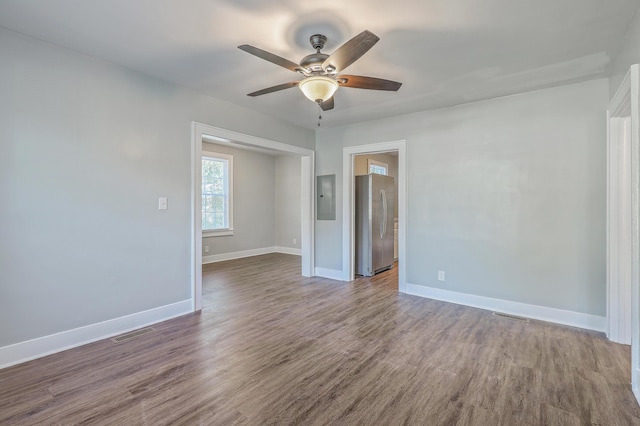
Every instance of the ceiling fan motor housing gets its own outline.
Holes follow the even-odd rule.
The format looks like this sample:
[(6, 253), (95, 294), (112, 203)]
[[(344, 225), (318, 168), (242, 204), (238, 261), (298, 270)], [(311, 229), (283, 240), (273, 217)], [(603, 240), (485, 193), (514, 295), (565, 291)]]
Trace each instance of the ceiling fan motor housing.
[(301, 60), (300, 65), (302, 67), (313, 73), (314, 72), (324, 72), (322, 65), (329, 55), (318, 52), (306, 56)]

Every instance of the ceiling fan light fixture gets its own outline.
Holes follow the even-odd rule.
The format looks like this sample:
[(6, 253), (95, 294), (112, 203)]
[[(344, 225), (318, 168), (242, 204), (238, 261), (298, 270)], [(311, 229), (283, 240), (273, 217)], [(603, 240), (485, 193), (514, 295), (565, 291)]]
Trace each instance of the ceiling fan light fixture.
[(324, 76), (310, 76), (299, 82), (298, 86), (305, 96), (313, 102), (324, 102), (331, 98), (339, 86), (337, 81), (331, 78)]

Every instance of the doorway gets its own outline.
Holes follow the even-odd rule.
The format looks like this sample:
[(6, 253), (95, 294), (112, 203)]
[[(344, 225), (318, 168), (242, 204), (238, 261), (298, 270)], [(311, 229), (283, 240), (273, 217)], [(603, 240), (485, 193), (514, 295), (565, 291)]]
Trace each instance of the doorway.
[[(397, 217), (398, 228), (397, 232), (398, 238), (397, 250), (398, 254), (398, 291), (406, 293), (406, 273), (407, 269), (406, 244), (406, 230), (407, 226), (406, 215), (407, 190), (406, 175), (407, 166), (406, 140), (395, 141), (355, 146), (343, 148), (343, 281), (352, 281), (355, 277), (355, 187), (356, 157), (365, 154), (372, 156), (376, 154), (392, 153), (397, 154), (397, 198), (398, 202)], [(373, 165), (377, 165), (374, 160)]]
[(607, 141), (607, 317), (608, 324), (607, 335), (612, 341), (631, 344), (632, 357), (631, 362), (631, 376), (632, 389), (637, 400), (640, 401), (640, 159), (640, 70), (637, 64), (632, 66), (611, 101), (607, 113), (608, 136)]
[(314, 229), (314, 151), (304, 148), (207, 125), (202, 123), (192, 122), (191, 155), (192, 159), (191, 170), (191, 189), (192, 209), (191, 232), (192, 236), (191, 247), (191, 271), (193, 312), (202, 310), (202, 195), (199, 188), (202, 177), (202, 147), (203, 139), (214, 142), (220, 145), (229, 145), (237, 148), (269, 150), (285, 154), (300, 156), (301, 166), (301, 251), (302, 276), (309, 277), (313, 276), (314, 266), (314, 241), (313, 237)]
[[(398, 192), (397, 187), (398, 151), (372, 154), (359, 154), (354, 156), (354, 175), (356, 180), (355, 201), (355, 271), (356, 275), (368, 275), (384, 268), (397, 269), (398, 253)], [(374, 194), (379, 194), (375, 200), (370, 196), (361, 197), (370, 191), (364, 191), (365, 188), (372, 190)], [(363, 204), (371, 203), (369, 208), (363, 208)], [(397, 274), (395, 274), (395, 287), (397, 291)], [(363, 240), (374, 242), (368, 245)], [(392, 178), (392, 182), (388, 179), (380, 176)], [(378, 231), (369, 232), (374, 229)]]

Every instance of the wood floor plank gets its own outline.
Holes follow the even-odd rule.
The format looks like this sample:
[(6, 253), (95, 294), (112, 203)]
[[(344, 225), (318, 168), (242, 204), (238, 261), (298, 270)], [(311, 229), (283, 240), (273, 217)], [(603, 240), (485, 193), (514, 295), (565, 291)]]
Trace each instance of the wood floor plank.
[(300, 257), (274, 254), (207, 265), (203, 269), (203, 311), (154, 325), (155, 331), (118, 344), (107, 339), (0, 371), (0, 425), (64, 424), (191, 425), (347, 424), (352, 425), (640, 425), (640, 410), (630, 389), (630, 347), (610, 343), (603, 334), (536, 321), (526, 322), (495, 316), (490, 312), (397, 293), (397, 268), (371, 278), (359, 278), (350, 283), (300, 276)]

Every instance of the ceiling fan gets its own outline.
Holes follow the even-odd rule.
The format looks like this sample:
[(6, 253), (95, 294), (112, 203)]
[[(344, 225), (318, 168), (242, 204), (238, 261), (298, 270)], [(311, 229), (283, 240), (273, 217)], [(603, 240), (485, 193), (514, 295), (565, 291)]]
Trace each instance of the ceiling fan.
[(323, 111), (334, 109), (334, 101), (333, 96), (338, 87), (345, 87), (376, 90), (397, 91), (402, 84), (394, 81), (364, 76), (338, 74), (367, 52), (380, 39), (374, 34), (366, 30), (345, 43), (329, 56), (321, 52), (328, 38), (321, 34), (315, 34), (310, 37), (310, 42), (316, 52), (305, 56), (298, 64), (271, 53), (247, 44), (238, 46), (239, 49), (292, 71), (302, 74), (305, 78), (301, 80), (281, 84), (247, 94), (254, 97), (298, 86), (307, 98), (319, 104)]

